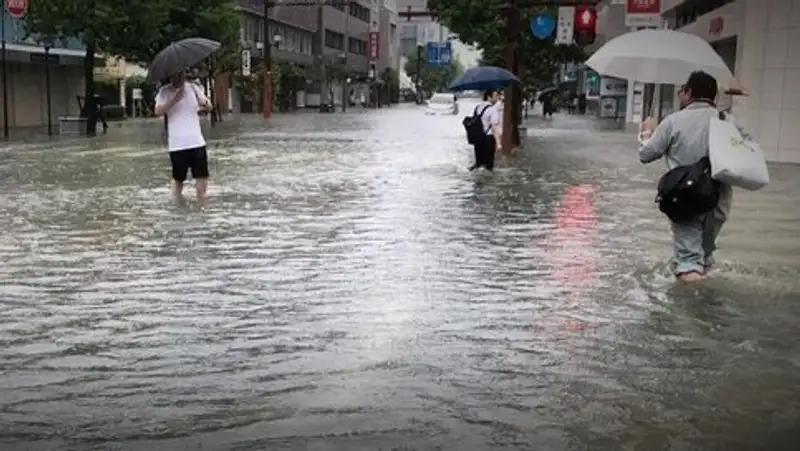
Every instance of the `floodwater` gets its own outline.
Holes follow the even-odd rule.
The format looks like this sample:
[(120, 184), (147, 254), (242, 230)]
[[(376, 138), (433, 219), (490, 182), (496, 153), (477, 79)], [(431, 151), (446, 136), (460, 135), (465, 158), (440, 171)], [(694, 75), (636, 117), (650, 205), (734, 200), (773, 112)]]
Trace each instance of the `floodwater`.
[(551, 121), (532, 120), (526, 150), (501, 162), (495, 174), (466, 173), (471, 160), (458, 117), (426, 117), (414, 106), (375, 111), (278, 116), (267, 128), (258, 117), (224, 124), (213, 131), (210, 147), (213, 178), (209, 201), (202, 208), (189, 196), (182, 206), (168, 200), (168, 159), (158, 143), (158, 124), (138, 124), (93, 142), (9, 145), (0, 150), (0, 415), (0, 449), (5, 450), (644, 450), (796, 450), (800, 431), (800, 210), (797, 166), (774, 166), (772, 186), (758, 193), (737, 192), (735, 211), (720, 240), (720, 266), (712, 280), (692, 288), (676, 286), (666, 269), (670, 250), (667, 225), (652, 203), (660, 164), (645, 169), (638, 163), (634, 139), (583, 117), (558, 116)]

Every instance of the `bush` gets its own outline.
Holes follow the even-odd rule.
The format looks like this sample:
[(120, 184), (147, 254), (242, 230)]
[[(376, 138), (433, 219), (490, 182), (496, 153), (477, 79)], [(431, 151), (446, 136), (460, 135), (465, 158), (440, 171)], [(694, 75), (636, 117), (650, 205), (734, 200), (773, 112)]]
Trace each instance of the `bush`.
[(101, 107), (103, 111), (107, 120), (119, 120), (125, 118), (124, 109), (121, 105), (105, 105)]

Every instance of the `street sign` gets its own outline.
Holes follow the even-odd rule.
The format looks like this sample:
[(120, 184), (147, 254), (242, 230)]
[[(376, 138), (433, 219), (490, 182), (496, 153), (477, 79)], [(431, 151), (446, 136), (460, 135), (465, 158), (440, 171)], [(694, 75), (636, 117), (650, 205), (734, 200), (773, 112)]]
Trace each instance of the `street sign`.
[(530, 24), (531, 31), (533, 36), (539, 39), (548, 39), (553, 33), (555, 31), (556, 23), (555, 19), (550, 14), (540, 14), (533, 18)]
[(452, 60), (452, 47), (451, 42), (447, 41), (448, 42), (428, 42), (426, 45), (426, 58), (427, 64), (436, 66), (449, 65)]
[(243, 50), (242, 53), (242, 69), (241, 67), (242, 76), (249, 77), (251, 74), (251, 52), (248, 50)]
[(370, 61), (377, 61), (379, 58), (379, 32), (369, 32), (369, 52), (368, 56)]
[(574, 25), (575, 7), (559, 7), (557, 33), (555, 43), (562, 45), (569, 45), (573, 43), (574, 39)]
[(7, 11), (11, 17), (16, 19), (20, 19), (24, 18), (28, 11), (29, 5), (28, 0), (5, 0), (5, 6)]
[(627, 0), (626, 5), (625, 25), (628, 27), (658, 27), (661, 23), (661, 0)]
[(142, 100), (143, 96), (142, 89), (140, 88), (136, 88), (132, 89), (132, 99), (135, 100)]

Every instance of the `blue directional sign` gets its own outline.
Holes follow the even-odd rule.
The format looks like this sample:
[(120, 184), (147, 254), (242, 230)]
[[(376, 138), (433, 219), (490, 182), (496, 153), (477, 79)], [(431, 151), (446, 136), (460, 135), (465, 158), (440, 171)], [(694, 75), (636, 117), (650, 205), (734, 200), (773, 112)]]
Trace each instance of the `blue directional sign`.
[(429, 65), (439, 66), (448, 65), (451, 63), (452, 57), (452, 47), (451, 42), (447, 41), (448, 42), (428, 42), (426, 45), (426, 60)]
[(556, 21), (553, 16), (546, 14), (540, 14), (532, 19), (530, 26), (533, 36), (539, 39), (547, 39), (552, 35), (556, 27)]

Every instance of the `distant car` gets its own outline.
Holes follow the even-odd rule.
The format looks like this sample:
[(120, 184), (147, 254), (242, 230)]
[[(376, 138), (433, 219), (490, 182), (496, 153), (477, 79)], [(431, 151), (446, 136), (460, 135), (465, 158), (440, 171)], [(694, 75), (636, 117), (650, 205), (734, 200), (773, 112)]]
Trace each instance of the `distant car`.
[(451, 93), (436, 93), (427, 102), (426, 114), (444, 114), (455, 115), (459, 113), (457, 97)]

